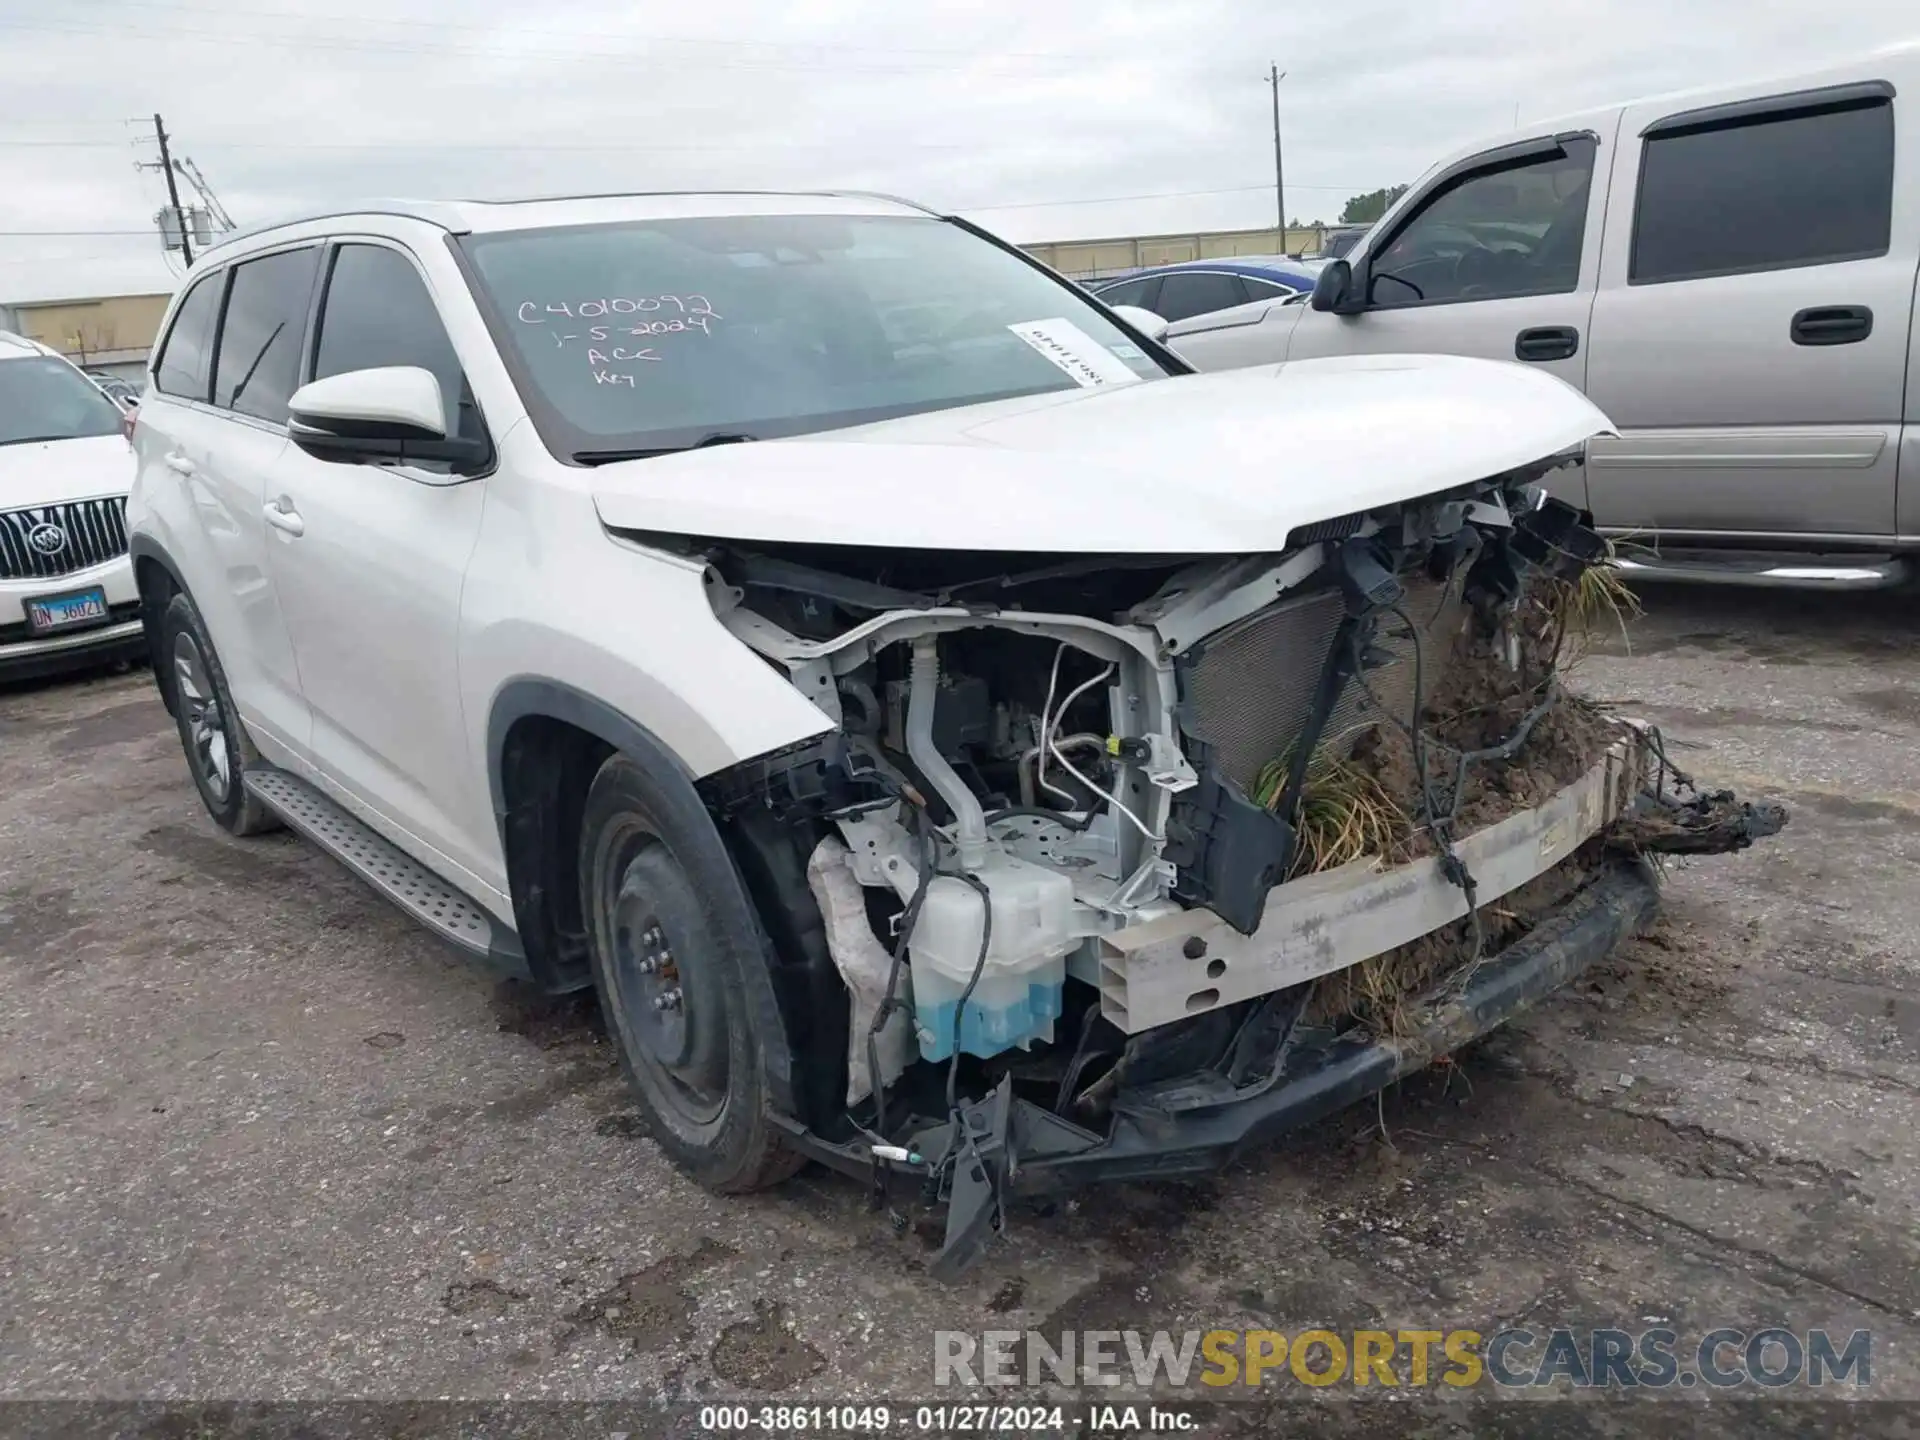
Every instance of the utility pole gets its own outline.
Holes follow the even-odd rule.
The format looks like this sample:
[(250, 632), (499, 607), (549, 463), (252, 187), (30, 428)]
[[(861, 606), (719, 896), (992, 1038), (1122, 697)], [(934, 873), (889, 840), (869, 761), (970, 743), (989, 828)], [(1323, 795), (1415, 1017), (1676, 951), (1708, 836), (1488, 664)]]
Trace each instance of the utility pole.
[(1287, 222), (1284, 196), (1282, 146), (1278, 87), (1286, 72), (1279, 72), (1276, 64), (1270, 64), (1269, 82), (1272, 90), (1273, 127), (1276, 197), (1279, 231), (1279, 250), (1285, 255)]
[(185, 176), (198, 194), (211, 219), (225, 231), (232, 231), (237, 227), (211, 189), (204, 176), (191, 158), (184, 156), (174, 163), (174, 168)]
[(170, 204), (181, 227), (181, 249), (184, 262), (190, 267), (192, 261), (190, 232), (191, 222), (181, 207), (175, 173), (168, 146), (168, 136), (164, 129), (161, 115), (156, 112), (152, 118), (160, 156), (160, 166), (166, 182)]

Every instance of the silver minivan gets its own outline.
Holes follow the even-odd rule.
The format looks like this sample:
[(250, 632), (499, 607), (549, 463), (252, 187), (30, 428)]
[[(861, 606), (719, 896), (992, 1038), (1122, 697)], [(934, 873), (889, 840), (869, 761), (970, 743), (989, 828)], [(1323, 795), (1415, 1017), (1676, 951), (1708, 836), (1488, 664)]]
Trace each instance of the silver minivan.
[(1636, 102), (1561, 119), (1456, 154), (1427, 172), (1343, 260), (1328, 264), (1309, 304), (1253, 304), (1171, 325), (1166, 340), (1201, 370), (1361, 352), (1442, 352), (1510, 359), (1548, 369), (1584, 391), (1619, 427), (1557, 486), (1640, 566), (1705, 577), (1870, 586), (1902, 578), (1920, 548), (1920, 349), (1915, 340), (1916, 277), (1920, 260), (1920, 48), (1904, 47), (1795, 79)]

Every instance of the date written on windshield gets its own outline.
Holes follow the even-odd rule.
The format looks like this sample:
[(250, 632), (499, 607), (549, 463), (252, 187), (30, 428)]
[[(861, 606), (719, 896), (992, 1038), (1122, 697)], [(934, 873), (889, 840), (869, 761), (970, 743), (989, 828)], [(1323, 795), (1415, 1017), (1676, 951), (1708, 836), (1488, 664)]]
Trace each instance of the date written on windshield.
[(656, 363), (663, 358), (653, 347), (628, 346), (613, 340), (616, 335), (648, 338), (683, 333), (713, 334), (712, 324), (723, 319), (704, 295), (666, 295), (591, 299), (572, 303), (527, 301), (520, 304), (515, 315), (522, 324), (545, 326), (585, 320), (606, 320), (611, 323), (586, 326), (584, 335), (557, 329), (550, 331), (559, 350), (584, 340), (584, 352), (597, 384), (637, 385), (633, 373), (603, 368), (611, 364)]

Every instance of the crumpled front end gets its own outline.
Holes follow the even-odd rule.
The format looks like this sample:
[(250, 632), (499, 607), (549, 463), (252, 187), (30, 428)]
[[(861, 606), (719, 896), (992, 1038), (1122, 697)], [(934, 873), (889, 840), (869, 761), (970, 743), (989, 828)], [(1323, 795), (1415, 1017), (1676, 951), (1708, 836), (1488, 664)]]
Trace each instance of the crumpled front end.
[(822, 708), (834, 732), (704, 781), (723, 830), (776, 827), (806, 853), (807, 886), (833, 972), (788, 1019), (823, 1100), (791, 1123), (794, 1143), (831, 1163), (885, 1180), (906, 1171), (950, 1210), (942, 1272), (957, 1270), (1001, 1221), (1013, 1190), (1211, 1168), (1251, 1140), (1328, 1112), (1490, 1028), (1607, 952), (1655, 911), (1649, 853), (1737, 848), (1779, 828), (1784, 815), (1690, 792), (1652, 730), (1612, 716), (1563, 687), (1559, 666), (1587, 628), (1623, 602), (1596, 534), (1537, 485), (1560, 456), (1518, 472), (1296, 529), (1283, 552), (1242, 557), (1005, 555), (708, 544), (709, 592), (723, 623)]

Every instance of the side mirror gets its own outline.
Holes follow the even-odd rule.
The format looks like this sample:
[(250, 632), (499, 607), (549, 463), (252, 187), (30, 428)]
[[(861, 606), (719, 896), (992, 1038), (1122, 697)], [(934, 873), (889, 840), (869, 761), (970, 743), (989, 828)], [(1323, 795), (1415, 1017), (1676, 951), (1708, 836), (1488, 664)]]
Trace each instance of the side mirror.
[(1352, 266), (1346, 259), (1334, 259), (1327, 262), (1318, 275), (1310, 299), (1311, 308), (1317, 311), (1345, 314), (1357, 313), (1362, 307), (1354, 302)]
[(485, 460), (489, 449), (483, 440), (447, 437), (443, 399), (437, 377), (421, 367), (375, 367), (347, 372), (311, 382), (295, 392), (289, 402), (288, 436), (302, 449), (320, 459), (347, 462), (387, 460), (477, 463)]
[(1138, 306), (1121, 304), (1110, 307), (1114, 313), (1134, 328), (1144, 333), (1155, 342), (1163, 342), (1171, 323), (1155, 313)]

